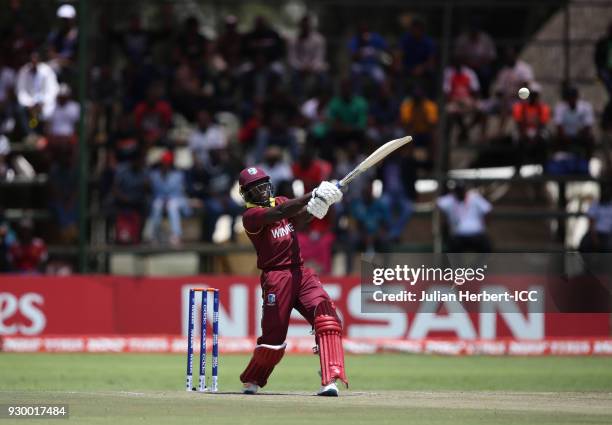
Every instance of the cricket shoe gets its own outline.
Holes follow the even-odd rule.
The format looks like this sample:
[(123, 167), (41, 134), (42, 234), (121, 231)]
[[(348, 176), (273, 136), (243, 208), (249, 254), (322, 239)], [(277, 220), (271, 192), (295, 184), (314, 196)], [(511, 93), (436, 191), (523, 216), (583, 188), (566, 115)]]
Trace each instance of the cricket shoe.
[(252, 395), (256, 394), (260, 387), (259, 385), (252, 383), (244, 383), (243, 385), (242, 392), (243, 394), (247, 394)]
[(317, 393), (318, 396), (335, 397), (339, 397), (339, 391), (337, 386), (335, 380), (329, 384), (321, 387), (319, 391)]

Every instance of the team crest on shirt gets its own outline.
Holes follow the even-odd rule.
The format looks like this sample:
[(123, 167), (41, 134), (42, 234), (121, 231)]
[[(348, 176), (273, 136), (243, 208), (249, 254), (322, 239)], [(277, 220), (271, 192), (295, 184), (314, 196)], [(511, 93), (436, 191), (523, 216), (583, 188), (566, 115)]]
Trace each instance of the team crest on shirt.
[(268, 293), (266, 297), (266, 305), (270, 306), (274, 306), (276, 303), (276, 295), (273, 293)]
[(249, 168), (248, 167), (247, 172), (251, 175), (253, 175), (257, 174), (257, 169), (253, 167)]

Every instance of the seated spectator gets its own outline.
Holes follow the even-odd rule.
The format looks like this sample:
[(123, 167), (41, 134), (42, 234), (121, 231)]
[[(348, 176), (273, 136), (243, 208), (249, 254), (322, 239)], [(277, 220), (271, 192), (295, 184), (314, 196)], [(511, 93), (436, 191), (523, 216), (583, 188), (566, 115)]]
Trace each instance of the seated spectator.
[(398, 114), (399, 104), (398, 100), (394, 95), (391, 86), (387, 81), (379, 86), (378, 90), (369, 103), (368, 120), (369, 121), (367, 131), (368, 138), (378, 145), (390, 140), (403, 136), (398, 124)]
[(596, 43), (594, 60), (598, 76), (601, 81), (608, 92), (608, 96), (612, 98), (612, 22), (608, 25), (607, 34), (600, 38)]
[(304, 93), (312, 92), (312, 87), (315, 87), (323, 81), (327, 66), (325, 55), (326, 55), (326, 41), (322, 34), (312, 28), (312, 19), (307, 15), (301, 19), (298, 33), (294, 38), (289, 41), (288, 50), (288, 61), (293, 71), (293, 85), (295, 92), (301, 95)]
[(183, 28), (176, 40), (176, 45), (175, 59), (178, 61), (186, 61), (192, 65), (197, 66), (206, 63), (211, 52), (211, 42), (205, 36), (200, 33), (200, 24), (198, 20), (195, 16), (190, 16), (184, 21)]
[(130, 163), (118, 167), (114, 180), (112, 190), (113, 201), (115, 212), (115, 242), (123, 244), (135, 244), (140, 243), (144, 221), (149, 209), (149, 200), (150, 184), (149, 175), (144, 166), (144, 155), (137, 151), (132, 156)]
[(388, 206), (382, 199), (374, 197), (373, 192), (372, 181), (364, 187), (361, 196), (353, 199), (350, 205), (350, 213), (356, 224), (358, 230), (351, 236), (355, 239), (353, 245), (363, 252), (369, 253), (381, 250), (385, 247), (389, 240), (388, 228), (390, 212)]
[(412, 135), (414, 147), (426, 150), (426, 157), (429, 162), (433, 161), (435, 144), (436, 130), (438, 122), (439, 116), (437, 104), (426, 96), (424, 90), (417, 86), (413, 92), (412, 98), (408, 98), (403, 101), (400, 107), (400, 121), (405, 130), (405, 133)]
[(44, 273), (44, 267), (48, 259), (47, 246), (43, 240), (34, 236), (34, 227), (33, 222), (29, 219), (22, 219), (18, 231), (18, 239), (9, 247), (9, 262), (11, 271), (24, 274), (37, 274)]
[(141, 20), (139, 14), (134, 14), (130, 16), (127, 30), (119, 34), (118, 35), (120, 46), (128, 61), (137, 64), (142, 64), (151, 53), (151, 49), (153, 44), (153, 34), (143, 29)]
[(75, 22), (76, 14), (75, 8), (70, 4), (63, 4), (57, 10), (57, 17), (60, 23), (58, 28), (51, 31), (47, 38), (49, 60), (49, 64), (60, 77), (64, 80), (70, 76), (66, 74), (67, 69), (72, 66), (74, 58), (76, 54), (78, 42), (78, 27)]
[(54, 216), (60, 241), (67, 244), (76, 241), (78, 234), (78, 205), (77, 201), (78, 195), (78, 171), (75, 159), (75, 152), (65, 147), (58, 147), (56, 158), (50, 169), (48, 181), (50, 194), (50, 208)]
[(275, 146), (271, 146), (267, 150), (264, 156), (264, 161), (258, 166), (270, 177), (270, 181), (274, 187), (278, 188), (283, 181), (293, 181), (293, 175), (291, 167), (289, 163), (283, 161), (283, 153), (281, 149)]
[(56, 75), (52, 68), (44, 62), (40, 62), (40, 57), (38, 52), (33, 52), (30, 57), (30, 61), (21, 67), (18, 72), (17, 77), (16, 90), (19, 103), (27, 112), (29, 127), (34, 130), (40, 128), (42, 123), (50, 117), (55, 108), (57, 95), (59, 90), (59, 86)]
[(550, 107), (540, 99), (541, 86), (536, 83), (531, 83), (529, 87), (530, 91), (530, 95), (528, 99), (516, 102), (513, 106), (513, 118), (517, 129), (516, 137), (519, 147), (519, 156), (517, 164), (517, 168), (526, 163), (533, 163), (543, 165), (546, 159), (547, 145), (549, 134), (547, 126), (551, 118), (551, 114)]
[(472, 69), (465, 66), (462, 58), (455, 58), (453, 65), (445, 69), (443, 80), (443, 90), (446, 97), (446, 107), (449, 117), (449, 125), (446, 131), (450, 134), (454, 125), (459, 127), (458, 141), (463, 142), (467, 141), (469, 137), (469, 131), (474, 125), (478, 119), (477, 102), (476, 102), (480, 89), (478, 78)]
[(419, 19), (414, 19), (411, 24), (409, 30), (402, 35), (400, 41), (400, 46), (402, 57), (403, 76), (407, 77), (410, 83), (423, 87), (431, 97), (433, 94), (433, 83), (436, 70), (435, 65), (436, 49), (435, 44), (432, 38), (426, 34), (425, 23)]
[(381, 199), (386, 205), (389, 212), (389, 221), (387, 225), (387, 237), (390, 242), (399, 242), (402, 238), (404, 230), (413, 212), (413, 205), (417, 197), (417, 193), (415, 187), (417, 177), (416, 173), (417, 165), (413, 157), (414, 146), (408, 145), (393, 153), (393, 155), (386, 159), (379, 169), (379, 176), (383, 183), (383, 191)]
[(588, 174), (588, 161), (591, 157), (594, 146), (594, 140), (592, 129), (594, 122), (594, 115), (592, 106), (588, 101), (579, 99), (579, 94), (576, 88), (571, 87), (566, 89), (563, 100), (556, 104), (554, 111), (554, 121), (557, 128), (556, 140), (553, 148), (554, 152), (548, 171), (555, 174)]
[(262, 104), (268, 96), (271, 90), (279, 84), (282, 79), (282, 74), (273, 68), (268, 66), (264, 55), (260, 53), (253, 58), (252, 66), (249, 70), (242, 74), (240, 83), (243, 103), (242, 108), (248, 112), (252, 112), (257, 106)]
[(182, 230), (181, 215), (188, 215), (191, 211), (185, 195), (185, 180), (182, 172), (174, 168), (174, 154), (170, 151), (165, 151), (160, 160), (159, 168), (152, 170), (150, 174), (150, 178), (153, 198), (150, 217), (153, 231), (154, 240), (159, 242), (161, 239), (161, 224), (164, 213), (167, 213), (171, 229), (170, 244), (174, 246), (181, 245)]
[(158, 144), (163, 145), (167, 145), (167, 133), (171, 126), (173, 110), (170, 104), (162, 99), (163, 91), (163, 85), (159, 82), (151, 85), (147, 91), (147, 99), (139, 103), (135, 108), (134, 113), (136, 128), (146, 145), (150, 146)]
[(359, 25), (357, 32), (349, 41), (348, 48), (352, 58), (351, 70), (353, 75), (357, 77), (357, 83), (359, 84), (363, 78), (365, 82), (372, 81), (378, 84), (382, 83), (386, 77), (384, 67), (384, 56), (388, 54), (388, 45), (386, 41), (380, 34), (370, 31), (366, 23)]
[(330, 163), (317, 157), (314, 149), (310, 146), (304, 146), (297, 160), (292, 166), (293, 177), (302, 181), (304, 188), (304, 193), (310, 192), (315, 188), (323, 181), (328, 179), (331, 174), (332, 168)]
[(213, 122), (213, 118), (208, 110), (203, 109), (197, 112), (196, 116), (197, 126), (192, 132), (188, 139), (188, 144), (191, 151), (194, 163), (199, 167), (205, 167), (210, 165), (210, 151), (227, 148), (227, 137), (222, 127)]
[(484, 97), (488, 97), (489, 91), (489, 86), (493, 77), (493, 68), (494, 62), (497, 56), (495, 44), (489, 34), (483, 31), (478, 22), (474, 22), (468, 29), (460, 34), (455, 43), (455, 56), (464, 58), (466, 65), (476, 73), (481, 86), (481, 92)]
[(216, 44), (216, 50), (222, 59), (223, 63), (220, 69), (227, 70), (232, 74), (237, 72), (242, 60), (241, 52), (242, 54), (243, 35), (237, 30), (238, 20), (234, 15), (227, 15), (224, 20), (225, 24), (224, 30), (218, 38)]
[(341, 148), (353, 142), (360, 143), (363, 139), (367, 125), (368, 102), (362, 97), (353, 93), (350, 80), (343, 80), (340, 84), (340, 90), (338, 94), (331, 99), (327, 111), (328, 115), (329, 137), (332, 143), (326, 143), (322, 148), (322, 154), (326, 159), (331, 157), (330, 149), (337, 147)]
[(275, 70), (275, 72), (282, 72), (283, 68), (281, 62), (285, 55), (285, 45), (284, 41), (277, 31), (273, 29), (266, 19), (262, 16), (257, 16), (254, 22), (253, 29), (244, 35), (243, 41), (244, 45), (244, 54), (248, 62), (254, 63), (262, 59), (265, 67), (269, 67)]
[(10, 100), (13, 94), (15, 86), (16, 76), (15, 72), (9, 65), (6, 57), (4, 52), (0, 54), (0, 105)]
[(300, 107), (301, 117), (304, 122), (304, 126), (308, 129), (308, 134), (316, 140), (321, 141), (325, 137), (327, 130), (326, 124), (327, 116), (327, 107), (331, 98), (330, 90), (318, 89), (311, 98), (307, 99)]
[(492, 210), (491, 204), (476, 191), (467, 191), (464, 185), (459, 182), (455, 186), (450, 193), (438, 198), (437, 205), (444, 215), (448, 227), (449, 235), (447, 246), (447, 252), (455, 253), (460, 252), (491, 252), (491, 245), (486, 232), (485, 216)]
[(528, 86), (534, 79), (534, 74), (531, 66), (518, 58), (518, 52), (513, 48), (508, 48), (505, 53), (503, 66), (499, 71), (493, 84), (494, 103), (488, 107), (490, 113), (500, 114), (499, 129), (500, 133), (504, 131), (507, 119), (512, 114), (512, 106), (516, 100), (517, 93), (520, 88)]
[(600, 197), (599, 201), (594, 201), (590, 206), (587, 212), (589, 220), (589, 227), (580, 244), (579, 248), (580, 252), (588, 253), (593, 252), (612, 252), (612, 187), (610, 182), (602, 182), (600, 186)]
[(52, 149), (63, 146), (72, 149), (77, 141), (77, 125), (79, 121), (80, 113), (80, 106), (78, 102), (72, 100), (70, 87), (66, 84), (61, 84), (58, 94), (55, 109), (48, 119), (47, 124), (46, 136)]

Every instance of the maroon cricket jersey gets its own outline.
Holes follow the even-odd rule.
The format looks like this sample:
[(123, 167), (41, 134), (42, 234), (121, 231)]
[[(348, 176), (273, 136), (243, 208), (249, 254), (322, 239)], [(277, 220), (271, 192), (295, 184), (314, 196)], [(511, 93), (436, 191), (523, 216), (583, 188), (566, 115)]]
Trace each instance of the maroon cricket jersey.
[[(257, 267), (262, 270), (302, 265), (303, 261), (300, 251), (296, 230), (292, 221), (288, 219), (284, 219), (268, 225), (263, 225), (263, 217), (267, 208), (255, 206), (247, 209), (242, 217), (244, 227), (249, 238), (254, 246), (257, 253)], [(289, 198), (281, 197), (275, 197), (275, 205), (279, 205), (287, 201)]]

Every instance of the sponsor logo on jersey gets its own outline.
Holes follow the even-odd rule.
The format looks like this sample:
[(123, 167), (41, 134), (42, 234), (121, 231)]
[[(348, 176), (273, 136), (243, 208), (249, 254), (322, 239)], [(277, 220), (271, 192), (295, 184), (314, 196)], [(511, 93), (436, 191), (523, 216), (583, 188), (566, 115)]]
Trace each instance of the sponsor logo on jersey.
[(288, 235), (295, 230), (293, 224), (289, 223), (288, 223), (284, 226), (278, 227), (271, 230), (273, 239), (277, 239)]

